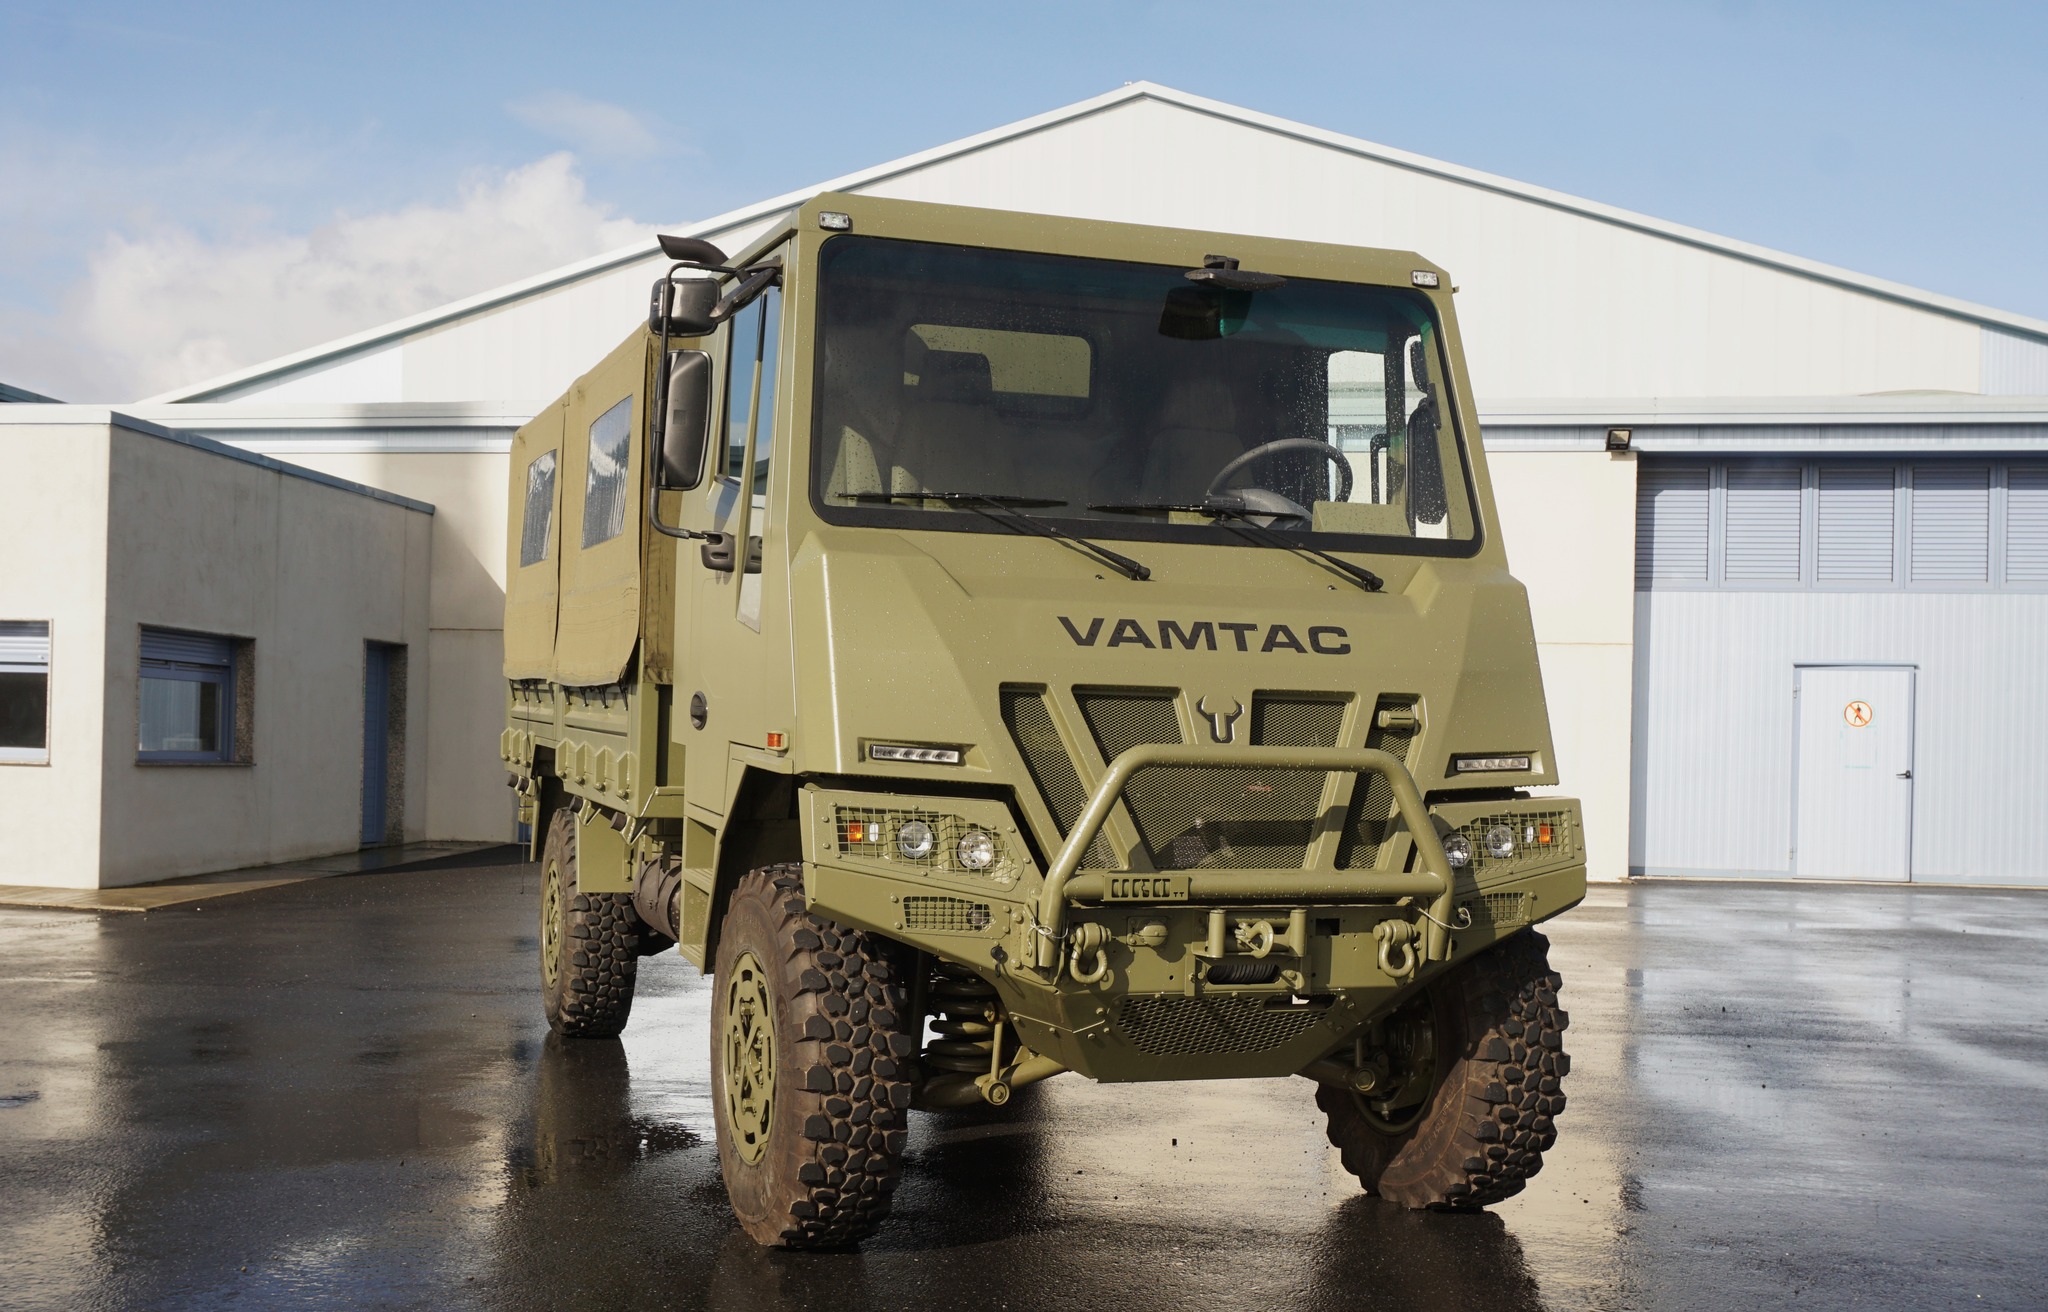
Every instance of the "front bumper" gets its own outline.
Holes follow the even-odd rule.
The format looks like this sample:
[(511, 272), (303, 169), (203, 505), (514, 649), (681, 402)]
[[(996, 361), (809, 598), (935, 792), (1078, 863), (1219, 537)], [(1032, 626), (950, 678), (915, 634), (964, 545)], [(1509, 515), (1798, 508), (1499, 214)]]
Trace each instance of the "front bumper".
[[(1270, 1076), (1296, 1073), (1452, 963), (1579, 902), (1585, 891), (1582, 831), (1576, 801), (1549, 798), (1427, 807), (1400, 760), (1375, 749), (1139, 746), (1113, 761), (1059, 850), (1040, 868), (1008, 807), (1000, 801), (808, 787), (803, 794), (807, 892), (817, 913), (887, 935), (975, 973), (995, 988), (1020, 1038), (1031, 1050), (1103, 1081)], [(1298, 869), (1083, 870), (1078, 867), (1133, 774), (1148, 768), (1246, 767), (1380, 774), (1390, 785), (1402, 838), (1375, 869), (1342, 869), (1312, 856)], [(1497, 825), (1549, 834), (1549, 842), (1454, 870), (1443, 853), (1442, 834)], [(850, 816), (887, 827), (917, 817), (940, 832), (933, 859), (908, 860), (888, 841), (848, 842)], [(970, 828), (995, 838), (1001, 859), (985, 872), (968, 871), (948, 857), (949, 844)]]

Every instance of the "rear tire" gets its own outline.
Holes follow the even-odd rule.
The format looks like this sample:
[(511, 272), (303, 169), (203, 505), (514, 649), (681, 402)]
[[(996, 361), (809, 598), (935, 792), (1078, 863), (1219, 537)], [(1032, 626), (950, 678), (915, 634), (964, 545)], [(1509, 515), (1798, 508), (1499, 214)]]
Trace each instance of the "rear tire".
[(632, 1005), (642, 926), (629, 894), (582, 893), (577, 890), (576, 817), (566, 806), (551, 815), (541, 865), (540, 945), (543, 1005), (550, 1028), (567, 1038), (615, 1038), (625, 1028)]
[(778, 865), (752, 871), (739, 882), (723, 915), (715, 961), (712, 1027), (712, 1088), (721, 1168), (735, 1215), (748, 1235), (760, 1243), (791, 1248), (833, 1248), (853, 1244), (871, 1232), (887, 1214), (905, 1141), (915, 1043), (895, 955), (887, 941), (808, 915), (797, 865)]
[(1366, 1191), (1413, 1209), (1476, 1211), (1518, 1193), (1542, 1167), (1542, 1154), (1556, 1142), (1554, 1119), (1566, 1106), (1561, 1081), (1571, 1066), (1561, 1040), (1569, 1017), (1557, 1004), (1562, 978), (1548, 967), (1546, 938), (1528, 929), (1431, 983), (1414, 1016), (1431, 1029), (1437, 1078), (1426, 1104), (1410, 1116), (1392, 1120), (1365, 1097), (1329, 1086), (1319, 1087), (1316, 1100), (1328, 1116), (1328, 1137)]

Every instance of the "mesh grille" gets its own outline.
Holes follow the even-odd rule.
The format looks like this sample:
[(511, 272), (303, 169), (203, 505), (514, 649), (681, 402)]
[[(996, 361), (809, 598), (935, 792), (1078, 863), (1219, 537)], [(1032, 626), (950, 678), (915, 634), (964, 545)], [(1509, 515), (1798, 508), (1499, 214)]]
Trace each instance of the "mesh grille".
[(1501, 929), (1515, 928), (1529, 923), (1531, 916), (1531, 896), (1526, 892), (1492, 892), (1466, 904), (1471, 911), (1474, 926)]
[(1317, 1025), (1328, 1013), (1325, 1007), (1285, 1005), (1269, 1008), (1265, 998), (1208, 996), (1204, 997), (1137, 997), (1125, 999), (1116, 1010), (1116, 1028), (1141, 1052), (1160, 1056), (1264, 1052), (1287, 1044)]
[[(1056, 730), (1041, 689), (1005, 687), (999, 693), (1001, 711), (1031, 778), (1063, 836), (1071, 831), (1088, 799), (1074, 765)], [(1099, 834), (1083, 859), (1083, 868), (1106, 869), (1116, 865), (1106, 842)]]
[(1169, 689), (1127, 692), (1099, 692), (1076, 690), (1076, 699), (1106, 761), (1112, 761), (1132, 747), (1147, 744), (1177, 744), (1183, 741), (1175, 707), (1176, 693)]
[[(1167, 767), (1137, 771), (1124, 793), (1151, 863), (1159, 870), (1300, 868), (1313, 834), (1326, 776), (1311, 772)], [(1183, 742), (1174, 690), (1077, 691), (1076, 699), (1106, 761), (1140, 744)], [(1259, 745), (1331, 747), (1338, 742), (1346, 704), (1343, 700), (1304, 694), (1255, 694), (1250, 713), (1250, 742)]]
[[(1362, 776), (1355, 792), (1339, 847), (1337, 865), (1340, 870), (1377, 868), (1394, 828), (1394, 800), (1392, 786), (1384, 775), (1375, 773)], [(1381, 711), (1412, 713), (1417, 699), (1411, 694), (1382, 695), (1376, 703), (1366, 741), (1368, 747), (1385, 750), (1406, 764), (1415, 731), (1409, 728), (1383, 728), (1378, 724)]]
[(1341, 699), (1275, 694), (1255, 696), (1252, 709), (1252, 741), (1258, 745), (1327, 748), (1337, 746), (1347, 702)]
[(931, 896), (907, 896), (903, 901), (905, 924), (908, 929), (935, 932), (973, 933), (985, 929), (991, 921), (991, 905), (958, 898)]

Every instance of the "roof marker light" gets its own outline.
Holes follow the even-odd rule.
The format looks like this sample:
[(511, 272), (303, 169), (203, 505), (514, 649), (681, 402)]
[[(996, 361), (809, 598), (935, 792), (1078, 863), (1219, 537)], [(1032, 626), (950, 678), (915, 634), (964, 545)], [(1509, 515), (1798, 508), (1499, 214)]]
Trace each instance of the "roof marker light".
[(1411, 282), (1415, 287), (1435, 288), (1440, 285), (1440, 278), (1438, 272), (1425, 270), (1420, 270), (1411, 272)]
[(852, 230), (853, 225), (851, 216), (845, 212), (831, 211), (820, 211), (817, 216), (817, 224), (820, 229), (841, 232)]

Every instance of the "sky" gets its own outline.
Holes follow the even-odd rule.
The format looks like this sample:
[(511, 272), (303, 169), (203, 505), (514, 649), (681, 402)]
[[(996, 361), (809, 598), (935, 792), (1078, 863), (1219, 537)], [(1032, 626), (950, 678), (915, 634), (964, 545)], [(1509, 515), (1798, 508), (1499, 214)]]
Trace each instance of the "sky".
[(73, 401), (129, 401), (360, 330), (643, 238), (646, 234), (1052, 109), (1141, 79), (2003, 309), (2048, 319), (2048, 6), (2037, 3), (1482, 2), (1478, 0), (1009, 3), (547, 3), (115, 3), (0, 0), (0, 382)]

